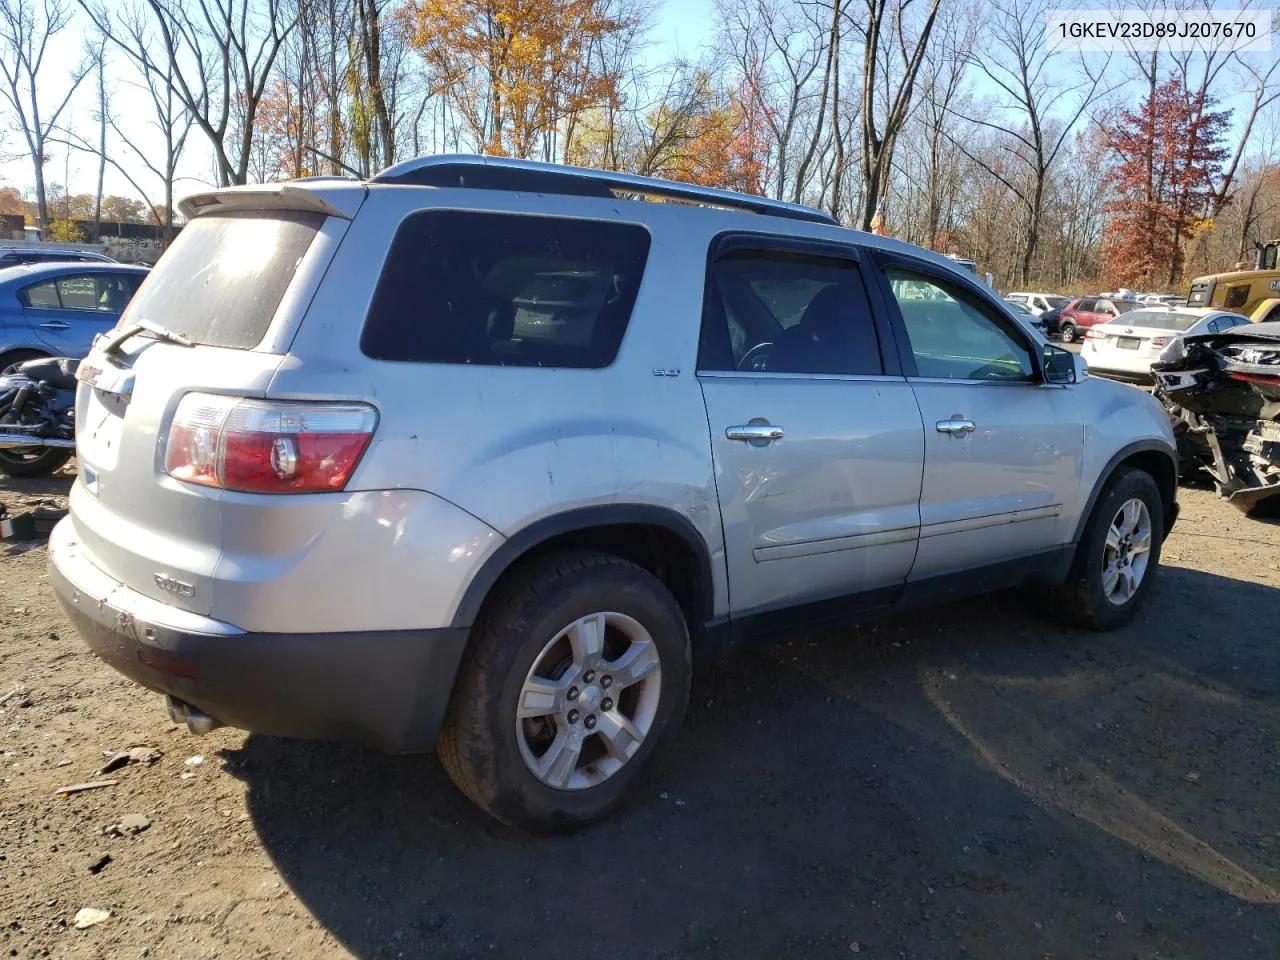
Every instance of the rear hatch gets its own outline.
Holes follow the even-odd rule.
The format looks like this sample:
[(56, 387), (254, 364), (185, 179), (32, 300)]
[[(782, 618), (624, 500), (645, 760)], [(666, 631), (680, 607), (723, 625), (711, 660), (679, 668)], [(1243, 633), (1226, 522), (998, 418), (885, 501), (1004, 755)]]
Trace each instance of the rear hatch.
[[(185, 202), (191, 219), (132, 300), (114, 331), (101, 338), (81, 365), (76, 405), (78, 478), (72, 493), (72, 517), (78, 540), (91, 560), (109, 576), (144, 594), (195, 613), (209, 615), (214, 602), (213, 579), (224, 549), (221, 501), (235, 495), (249, 512), (286, 500), (306, 501), (310, 498), (247, 496), (177, 481), (165, 472), (165, 445), (173, 415), (183, 395), (189, 391), (261, 398), (285, 355), (296, 328), (365, 191), (355, 183), (312, 189), (290, 186), (221, 192)], [(265, 552), (289, 550), (291, 538), (277, 527), (261, 527)], [(141, 324), (148, 327), (110, 348), (116, 334)], [(304, 502), (284, 515), (305, 515)]]

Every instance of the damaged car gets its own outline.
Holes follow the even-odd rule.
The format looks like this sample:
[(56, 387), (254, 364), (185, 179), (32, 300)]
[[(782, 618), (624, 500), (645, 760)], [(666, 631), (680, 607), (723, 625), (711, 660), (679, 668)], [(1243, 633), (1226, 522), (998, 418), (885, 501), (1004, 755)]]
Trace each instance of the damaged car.
[(1280, 322), (1241, 325), (1224, 331), (1174, 340), (1152, 367), (1155, 381), (1154, 393), (1169, 413), (1178, 445), (1181, 476), (1185, 479), (1204, 474), (1212, 478), (1219, 495), (1246, 512), (1265, 499), (1280, 495)]

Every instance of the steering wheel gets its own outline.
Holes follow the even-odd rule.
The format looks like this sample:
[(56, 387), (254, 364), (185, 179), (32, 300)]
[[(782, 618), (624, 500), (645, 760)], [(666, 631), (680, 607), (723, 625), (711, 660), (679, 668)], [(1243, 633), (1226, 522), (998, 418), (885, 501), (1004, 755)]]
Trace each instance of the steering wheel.
[(762, 342), (751, 348), (737, 364), (738, 371), (750, 371), (760, 372), (768, 370), (768, 360), (774, 346), (772, 342)]

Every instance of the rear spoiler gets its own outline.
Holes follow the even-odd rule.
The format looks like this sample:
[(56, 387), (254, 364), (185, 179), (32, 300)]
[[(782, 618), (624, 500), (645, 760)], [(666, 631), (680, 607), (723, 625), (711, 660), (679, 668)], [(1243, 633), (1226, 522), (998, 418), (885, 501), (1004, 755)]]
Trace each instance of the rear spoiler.
[(184, 217), (191, 219), (204, 214), (234, 210), (292, 210), (309, 211), (350, 220), (359, 208), (367, 191), (363, 182), (341, 177), (318, 177), (280, 183), (231, 187), (187, 196), (176, 205)]

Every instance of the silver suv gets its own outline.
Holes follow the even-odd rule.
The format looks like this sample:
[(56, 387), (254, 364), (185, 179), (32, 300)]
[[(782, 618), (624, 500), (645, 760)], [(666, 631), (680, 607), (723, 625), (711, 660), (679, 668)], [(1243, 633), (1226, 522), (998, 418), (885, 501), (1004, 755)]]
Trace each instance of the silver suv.
[(51, 578), (65, 609), (100, 658), (169, 699), (170, 714), (200, 733), (221, 723), (282, 736), (359, 740), (396, 753), (437, 749), (458, 787), (498, 819), (537, 830), (581, 823), (609, 812), (676, 735), (687, 704), (693, 659), (755, 635), (1016, 585), (1041, 587), (1055, 612), (1096, 629), (1131, 619), (1151, 586), (1163, 540), (1175, 518), (1175, 442), (1160, 404), (1134, 388), (1086, 377), (1078, 357), (1037, 339), (983, 286), (943, 256), (837, 225), (814, 209), (623, 175), (493, 159), (442, 157), (405, 162), (366, 182), (330, 178), (220, 191), (186, 199), (187, 227), (145, 282), (119, 323), (80, 366), (76, 413), (79, 475), (50, 545)]

